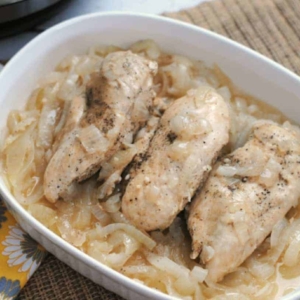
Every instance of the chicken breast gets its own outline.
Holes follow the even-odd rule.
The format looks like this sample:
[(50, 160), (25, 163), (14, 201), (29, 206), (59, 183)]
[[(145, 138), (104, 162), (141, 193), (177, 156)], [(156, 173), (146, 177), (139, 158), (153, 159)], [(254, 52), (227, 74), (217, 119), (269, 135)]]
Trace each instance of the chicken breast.
[(292, 129), (285, 128), (274, 123), (260, 121), (255, 124), (253, 131), (247, 143), (219, 161), (215, 166), (209, 178), (201, 191), (192, 202), (188, 219), (188, 226), (192, 239), (192, 251), (191, 258), (195, 259), (200, 254), (201, 261), (205, 264), (208, 271), (207, 280), (215, 282), (222, 280), (225, 275), (235, 270), (264, 240), (271, 232), (274, 225), (285, 216), (292, 206), (297, 205), (300, 194), (300, 145), (299, 138)]
[[(60, 141), (56, 151), (53, 155), (47, 167), (44, 178), (44, 194), (50, 202), (54, 202), (61, 198), (68, 198), (75, 186), (74, 182), (79, 182), (89, 177), (99, 170), (102, 163), (110, 158), (121, 146), (125, 142), (132, 142), (134, 133), (149, 119), (149, 111), (155, 94), (152, 88), (153, 77), (157, 70), (157, 63), (127, 51), (110, 53), (103, 61), (100, 72), (92, 77), (86, 91), (86, 108), (78, 124), (71, 131), (69, 124), (75, 124), (67, 120), (65, 134), (59, 137)], [(77, 111), (70, 114), (76, 121), (81, 114)], [(82, 105), (71, 105), (71, 107), (81, 109)]]
[(199, 87), (198, 89), (189, 91), (187, 96), (177, 100), (167, 109), (162, 117), (158, 128), (146, 153), (130, 172), (131, 178), (126, 188), (122, 201), (122, 210), (124, 214), (134, 225), (143, 230), (149, 231), (157, 229), (165, 229), (171, 224), (176, 216), (191, 199), (196, 190), (206, 179), (207, 175), (211, 169), (211, 165), (219, 154), (223, 146), (229, 141), (229, 115), (227, 105), (223, 99), (212, 87)]

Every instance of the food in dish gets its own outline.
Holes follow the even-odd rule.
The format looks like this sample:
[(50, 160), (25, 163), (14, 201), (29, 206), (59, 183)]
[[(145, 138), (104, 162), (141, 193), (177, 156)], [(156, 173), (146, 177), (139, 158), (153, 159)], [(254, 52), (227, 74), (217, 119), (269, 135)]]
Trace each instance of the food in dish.
[(109, 54), (102, 63), (100, 72), (91, 79), (87, 87), (85, 99), (79, 96), (70, 102), (70, 109), (66, 120), (66, 124), (55, 141), (57, 147), (46, 169), (44, 179), (44, 190), (46, 198), (51, 202), (55, 202), (61, 198), (66, 200), (76, 187), (76, 182), (80, 182), (90, 177), (101, 168), (102, 163), (107, 160), (126, 143), (131, 143), (134, 135), (147, 119), (149, 114), (148, 110), (151, 105), (155, 94), (152, 90), (152, 81), (157, 69), (157, 64), (129, 51), (120, 51)]
[[(270, 120), (274, 122), (269, 128), (285, 133), (286, 138), (280, 147), (288, 146), (291, 153), (269, 155), (270, 159), (261, 162), (261, 156), (255, 155), (254, 167), (259, 160), (261, 172), (259, 184), (268, 185), (279, 173), (273, 174), (271, 155), (274, 160), (295, 158), (297, 154), (296, 145), (299, 138), (299, 129), (291, 124), (277, 111), (237, 90), (216, 67), (211, 69), (202, 63), (182, 56), (163, 53), (153, 41), (140, 41), (126, 49), (111, 46), (91, 48), (87, 54), (71, 56), (62, 61), (53, 72), (39, 82), (37, 88), (30, 97), (24, 110), (11, 111), (7, 123), (8, 134), (3, 144), (2, 159), (7, 184), (16, 198), (33, 216), (58, 235), (92, 257), (133, 279), (170, 295), (184, 299), (253, 299), (272, 299), (297, 286), (299, 273), (298, 255), (300, 251), (298, 237), (300, 228), (298, 194), (288, 189), (286, 206), (270, 227), (266, 228), (253, 248), (239, 256), (239, 261), (226, 269), (219, 270), (215, 279), (210, 273), (209, 256), (211, 261), (218, 256), (209, 242), (201, 249), (195, 245), (191, 260), (191, 242), (186, 223), (186, 218), (201, 227), (194, 219), (196, 209), (205, 204), (198, 200), (209, 184), (215, 180), (231, 180), (233, 185), (239, 185), (241, 168), (230, 165), (225, 157), (244, 151), (245, 144), (251, 142), (253, 130), (260, 120)], [(152, 177), (158, 170), (162, 177), (170, 172), (166, 181), (175, 209), (166, 208), (167, 217), (154, 213), (160, 223), (154, 222), (154, 226), (140, 226), (130, 204), (134, 190), (133, 182), (137, 185), (142, 172), (146, 167)], [(75, 148), (77, 159), (86, 159), (84, 169), (79, 169), (69, 155)], [(286, 168), (290, 180), (297, 181), (296, 174), (290, 168)], [(167, 163), (168, 172), (150, 165)], [(197, 116), (195, 108), (200, 98), (201, 116)], [(194, 166), (189, 160), (197, 151), (198, 155)], [(114, 109), (103, 110), (98, 107), (105, 103)], [(172, 172), (179, 177), (185, 177), (177, 185)], [(160, 198), (152, 197), (154, 203), (158, 200), (163, 201), (163, 194), (158, 192)], [(140, 185), (153, 182), (148, 175)], [(213, 139), (212, 143), (200, 147), (206, 139)], [(229, 164), (224, 166), (216, 173), (214, 168), (224, 163)], [(237, 168), (237, 173), (226, 176), (226, 172)], [(212, 172), (203, 188), (202, 184), (212, 168)], [(154, 178), (160, 187), (164, 181), (158, 180), (159, 174)], [(66, 176), (64, 185), (60, 186), (61, 175)], [(190, 199), (193, 204), (185, 206), (185, 212), (179, 213)], [(184, 139), (183, 150), (176, 140)], [(238, 254), (241, 244), (231, 252)], [(187, 115), (182, 115), (181, 107), (187, 110)], [(110, 122), (110, 115), (120, 123)], [(152, 213), (146, 205), (142, 211)], [(215, 100), (219, 109), (212, 109)], [(228, 211), (218, 207), (225, 216)], [(213, 214), (205, 214), (208, 221)], [(192, 237), (206, 242), (202, 237)], [(181, 192), (187, 193), (183, 200)], [(245, 205), (246, 198), (240, 198)], [(110, 130), (111, 140), (107, 137)], [(196, 173), (190, 172), (195, 167)]]
[(122, 211), (127, 219), (138, 228), (147, 231), (152, 231), (158, 229), (163, 230), (169, 227), (179, 212), (183, 210), (186, 204), (191, 201), (192, 197), (205, 181), (211, 169), (211, 165), (215, 161), (223, 147), (229, 142), (229, 111), (226, 103), (223, 99), (213, 88), (204, 86), (189, 91), (187, 95), (177, 100), (166, 109), (160, 120), (160, 124), (152, 139), (143, 161), (130, 175), (130, 179), (122, 198)]
[(282, 220), (290, 209), (297, 206), (300, 195), (299, 181), (300, 171), (300, 139), (292, 130), (280, 126), (271, 122), (259, 121), (253, 124), (253, 131), (246, 144), (220, 160), (214, 167), (204, 187), (194, 199), (190, 209), (188, 223), (193, 242), (192, 244), (193, 252), (191, 256), (195, 259), (201, 252), (201, 259), (208, 271), (207, 279), (216, 282), (221, 281), (225, 275), (236, 269), (268, 236), (276, 224)]

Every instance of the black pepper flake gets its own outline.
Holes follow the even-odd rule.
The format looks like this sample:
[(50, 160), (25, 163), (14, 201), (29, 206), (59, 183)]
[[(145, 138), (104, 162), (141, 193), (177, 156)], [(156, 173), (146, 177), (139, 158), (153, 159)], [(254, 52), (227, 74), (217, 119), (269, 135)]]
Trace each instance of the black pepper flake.
[(177, 136), (174, 132), (170, 132), (167, 136), (168, 141), (172, 144), (177, 137)]
[(242, 179), (242, 183), (243, 181), (244, 183), (248, 181), (248, 177), (243, 177)]

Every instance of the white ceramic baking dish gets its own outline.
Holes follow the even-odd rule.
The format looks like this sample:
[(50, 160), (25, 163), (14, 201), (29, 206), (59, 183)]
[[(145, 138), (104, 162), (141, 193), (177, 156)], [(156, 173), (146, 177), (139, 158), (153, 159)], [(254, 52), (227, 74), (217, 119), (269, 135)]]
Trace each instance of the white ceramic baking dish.
[[(163, 50), (202, 60), (209, 64), (216, 63), (225, 71), (237, 86), (249, 93), (276, 107), (292, 119), (300, 123), (300, 78), (281, 66), (253, 51), (219, 35), (197, 27), (162, 17), (139, 14), (113, 12), (115, 13), (97, 13), (76, 18), (60, 24), (41, 34), (20, 51), (6, 66), (0, 75), (0, 128), (5, 128), (8, 113), (13, 109), (22, 108), (38, 80), (54, 68), (60, 60), (70, 54), (85, 52), (90, 46), (102, 44), (106, 45), (111, 44), (126, 46), (138, 40), (149, 38), (155, 40)], [(133, 281), (100, 263), (78, 250), (50, 231), (30, 215), (21, 207), (0, 178), (0, 192), (5, 202), (21, 226), (50, 252), (77, 271), (97, 283), (127, 299), (172, 299), (170, 297)], [(300, 299), (300, 291), (297, 291), (284, 299)]]

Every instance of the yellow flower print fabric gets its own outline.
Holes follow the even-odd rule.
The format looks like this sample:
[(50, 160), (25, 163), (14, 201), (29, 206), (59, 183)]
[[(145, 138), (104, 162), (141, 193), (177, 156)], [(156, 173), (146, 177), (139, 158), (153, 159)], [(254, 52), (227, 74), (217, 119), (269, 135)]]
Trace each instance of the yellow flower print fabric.
[(30, 277), (39, 266), (46, 254), (46, 251), (26, 233), (22, 229), (16, 222), (12, 215), (9, 213), (1, 199), (0, 200), (0, 300), (7, 300), (14, 299)]

